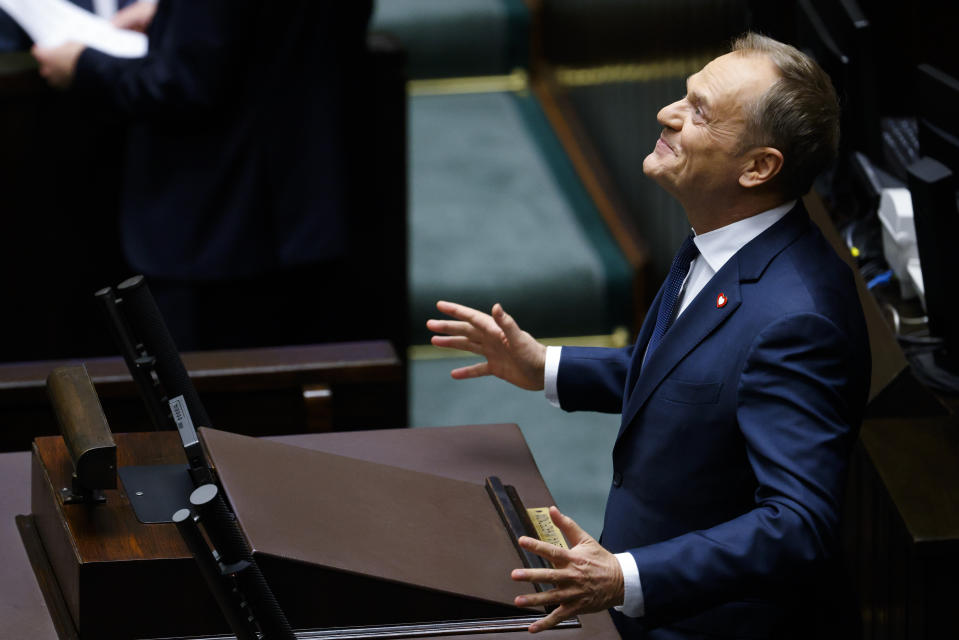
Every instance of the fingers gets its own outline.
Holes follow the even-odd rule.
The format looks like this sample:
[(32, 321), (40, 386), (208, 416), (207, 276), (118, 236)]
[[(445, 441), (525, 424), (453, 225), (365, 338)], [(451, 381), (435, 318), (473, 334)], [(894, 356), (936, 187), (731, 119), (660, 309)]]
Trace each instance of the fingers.
[(551, 506), (549, 513), (553, 522), (565, 536), (568, 543), (572, 546), (579, 544), (585, 540), (591, 538), (573, 519), (561, 513), (556, 506)]
[(427, 328), (433, 332), (467, 336), (475, 342), (480, 342), (486, 339), (493, 338), (501, 340), (504, 332), (489, 315), (468, 307), (454, 303), (439, 300), (436, 305), (439, 311), (456, 319), (457, 321), (440, 320), (432, 319), (427, 321)]
[(510, 576), (514, 581), (518, 581), (545, 584), (558, 584), (570, 578), (570, 573), (559, 569), (516, 569), (511, 572)]
[(30, 50), (32, 56), (37, 60), (40, 65), (40, 69), (41, 75), (44, 71), (45, 63), (46, 49), (42, 48), (38, 45), (34, 44)]
[(33, 45), (31, 52), (32, 56), (37, 60), (38, 66), (38, 72), (41, 77), (48, 81), (51, 79), (52, 71), (48, 56), (48, 49), (39, 47), (38, 45)]
[(458, 368), (451, 371), (451, 376), (455, 379), (459, 380), (475, 378), (490, 375), (488, 362), (483, 362), (474, 365)]
[(436, 302), (436, 307), (441, 312), (457, 319), (475, 324), (475, 322), (484, 316), (488, 317), (487, 315), (475, 309), (455, 303), (441, 300)]
[(434, 346), (461, 350), (466, 351), (479, 355), (484, 355), (481, 346), (464, 337), (438, 336), (432, 336), (431, 342)]
[(521, 595), (514, 598), (514, 604), (519, 607), (536, 607), (554, 605), (560, 605), (566, 602), (582, 595), (582, 590), (573, 588), (557, 588), (541, 592)]
[(472, 324), (460, 321), (453, 321), (430, 319), (426, 325), (428, 329), (436, 333), (451, 335), (464, 336), (475, 340), (479, 338), (478, 333)]
[(552, 628), (559, 623), (576, 615), (577, 611), (576, 607), (571, 606), (567, 604), (563, 604), (555, 609), (543, 619), (538, 620), (532, 624), (529, 628), (530, 633), (535, 633)]
[(521, 547), (551, 561), (554, 565), (569, 560), (569, 551), (553, 544), (526, 536), (521, 536), (518, 541)]
[(515, 605), (524, 607), (557, 606), (555, 610), (529, 627), (531, 633), (551, 628), (562, 621), (580, 613), (598, 611), (623, 602), (623, 576), (615, 557), (599, 545), (570, 518), (553, 506), (550, 510), (550, 517), (571, 544), (569, 550), (526, 536), (519, 537), (518, 543), (523, 548), (553, 562), (554, 568), (538, 569), (516, 569), (511, 572), (511, 578), (517, 581), (554, 584), (556, 588), (538, 593), (524, 594), (515, 598)]
[(113, 26), (123, 29), (128, 29), (145, 32), (155, 13), (156, 9), (156, 2), (145, 2), (141, 0), (125, 7), (117, 11), (111, 19)]
[(507, 314), (500, 303), (496, 303), (492, 309), (492, 316), (497, 325), (504, 333), (508, 340), (514, 341), (518, 338), (521, 331), (512, 317)]

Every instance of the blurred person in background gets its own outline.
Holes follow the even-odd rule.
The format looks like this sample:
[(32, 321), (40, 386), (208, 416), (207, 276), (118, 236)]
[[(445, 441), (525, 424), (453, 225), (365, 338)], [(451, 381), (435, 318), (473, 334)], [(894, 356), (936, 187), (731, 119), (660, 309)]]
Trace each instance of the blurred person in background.
[(309, 303), (315, 298), (343, 302), (355, 293), (344, 263), (351, 247), (347, 210), (349, 168), (356, 152), (349, 145), (351, 109), (347, 106), (364, 60), (366, 27), (372, 8), (371, 0), (342, 3), (319, 3), (308, 0), (280, 3), (263, 0), (140, 1), (125, 7), (112, 18), (116, 26), (144, 31), (149, 39), (148, 53), (142, 58), (117, 58), (75, 42), (33, 50), (42, 75), (52, 86), (70, 91), (103, 114), (127, 122), (120, 211), (121, 245), (130, 268), (146, 276), (179, 348), (190, 349), (301, 343), (343, 338), (349, 332), (339, 314), (318, 312)]

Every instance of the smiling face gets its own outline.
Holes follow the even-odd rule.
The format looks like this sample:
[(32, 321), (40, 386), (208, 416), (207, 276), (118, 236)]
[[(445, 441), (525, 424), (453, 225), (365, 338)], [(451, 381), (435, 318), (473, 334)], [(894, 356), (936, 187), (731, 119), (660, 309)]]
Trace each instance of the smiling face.
[(664, 129), (653, 150), (643, 161), (643, 172), (655, 180), (682, 203), (690, 211), (690, 205), (734, 197), (741, 188), (740, 180), (749, 162), (748, 153), (739, 153), (744, 130), (744, 107), (760, 97), (779, 77), (777, 68), (766, 56), (731, 53), (715, 59), (687, 80), (687, 96), (659, 110), (657, 119)]

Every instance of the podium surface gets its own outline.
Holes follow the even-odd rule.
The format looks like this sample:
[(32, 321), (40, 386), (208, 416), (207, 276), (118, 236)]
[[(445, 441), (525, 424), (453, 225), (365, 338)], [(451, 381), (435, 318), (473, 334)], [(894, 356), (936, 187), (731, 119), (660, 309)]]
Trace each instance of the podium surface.
[[(299, 435), (273, 438), (283, 444), (293, 444), (327, 453), (439, 476), (470, 483), (482, 492), (481, 484), (486, 476), (497, 475), (514, 486), (529, 506), (552, 505), (552, 500), (518, 428), (514, 425), (483, 425), (479, 426)], [(1, 503), (3, 523), (0, 533), (11, 557), (0, 571), (0, 618), (4, 619), (7, 632), (15, 632), (17, 637), (53, 638), (70, 637), (69, 630), (59, 635), (50, 620), (58, 607), (44, 604), (37, 583), (12, 522), (13, 514), (28, 512), (28, 454), (7, 454), (0, 458), (0, 472), (10, 488), (6, 499)], [(580, 617), (582, 628), (550, 631), (558, 638), (618, 638), (608, 614), (600, 613)], [(456, 580), (468, 580), (468, 576), (459, 575), (453, 567), (447, 578), (451, 589), (456, 590)], [(500, 638), (527, 637), (525, 632), (502, 632), (484, 635)], [(465, 639), (478, 637), (464, 634), (460, 636), (443, 636)], [(514, 566), (521, 566), (517, 556)], [(509, 546), (509, 540), (504, 538), (503, 544)], [(515, 587), (506, 582), (508, 589)], [(493, 593), (494, 600), (501, 596)]]
[[(250, 439), (229, 433), (201, 429), (203, 441), (247, 539), (257, 553), (451, 593), (460, 593), (511, 606), (513, 599), (528, 588), (507, 578), (511, 569), (516, 568), (517, 554), (483, 485), (275, 442), (252, 441), (258, 446), (249, 448)], [(465, 577), (458, 574), (465, 555), (482, 557)]]

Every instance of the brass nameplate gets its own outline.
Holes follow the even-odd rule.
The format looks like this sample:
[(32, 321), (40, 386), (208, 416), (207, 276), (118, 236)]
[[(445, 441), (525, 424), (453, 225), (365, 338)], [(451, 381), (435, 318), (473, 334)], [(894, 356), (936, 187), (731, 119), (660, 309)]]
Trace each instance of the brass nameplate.
[(569, 548), (567, 543), (563, 535), (550, 518), (548, 507), (541, 507), (537, 508), (527, 508), (527, 513), (539, 539), (543, 541), (560, 547), (565, 549)]

